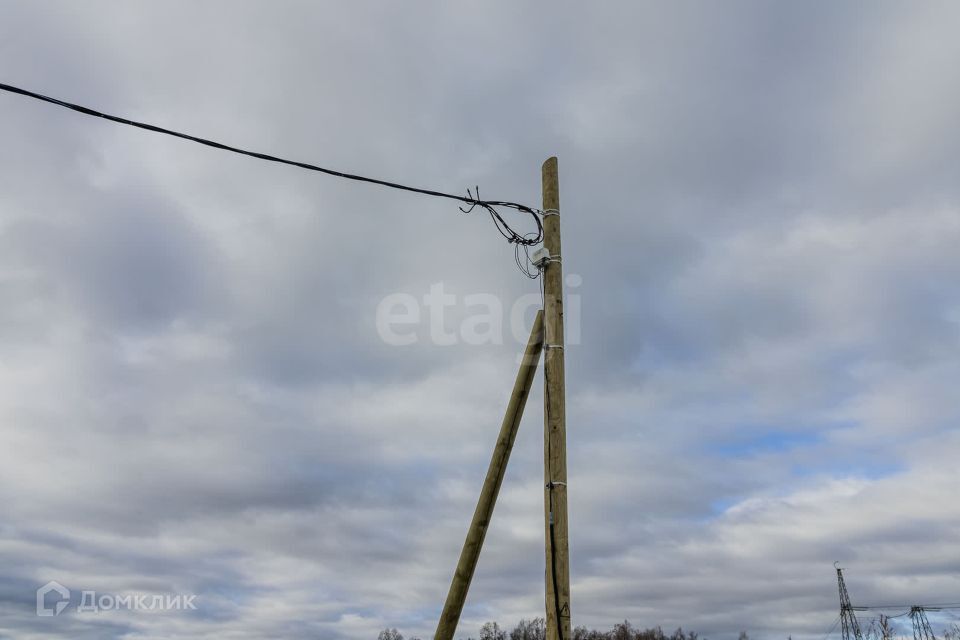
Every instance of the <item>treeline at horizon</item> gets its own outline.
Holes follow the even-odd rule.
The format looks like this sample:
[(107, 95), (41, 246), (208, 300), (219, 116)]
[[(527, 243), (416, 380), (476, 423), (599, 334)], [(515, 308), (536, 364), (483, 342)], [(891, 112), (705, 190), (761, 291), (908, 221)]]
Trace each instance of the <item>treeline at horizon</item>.
[[(660, 626), (645, 629), (635, 628), (627, 619), (622, 622), (615, 624), (610, 630), (602, 631), (580, 626), (573, 629), (570, 640), (709, 640), (693, 631), (685, 632), (680, 628), (667, 635)], [(503, 629), (497, 622), (487, 622), (480, 629), (479, 636), (468, 635), (465, 640), (546, 640), (546, 627), (544, 617), (529, 619), (521, 619), (512, 630)], [(387, 628), (380, 632), (377, 640), (421, 640), (417, 637), (406, 638), (396, 628)], [(742, 631), (738, 640), (749, 640), (748, 633)], [(458, 638), (462, 637), (459, 633)]]
[[(665, 633), (660, 625), (644, 629), (635, 627), (627, 620), (614, 625), (610, 630), (602, 631), (579, 626), (573, 629), (570, 640), (709, 640), (693, 631), (685, 632), (680, 628), (669, 634)], [(521, 619), (513, 629), (508, 631), (495, 622), (487, 622), (480, 629), (478, 638), (472, 635), (466, 636), (466, 640), (546, 640), (546, 627), (544, 617), (529, 619)], [(890, 618), (881, 616), (865, 623), (861, 622), (864, 640), (894, 640), (912, 637), (912, 624), (898, 629), (891, 624)], [(935, 636), (935, 640), (960, 640), (960, 625), (952, 623)], [(421, 640), (417, 637), (405, 638), (396, 628), (388, 628), (380, 632), (377, 640)], [(838, 628), (833, 633), (829, 633), (824, 637), (839, 640), (841, 634)], [(750, 640), (747, 632), (741, 630), (738, 640)], [(792, 636), (787, 635), (785, 640), (792, 640)]]

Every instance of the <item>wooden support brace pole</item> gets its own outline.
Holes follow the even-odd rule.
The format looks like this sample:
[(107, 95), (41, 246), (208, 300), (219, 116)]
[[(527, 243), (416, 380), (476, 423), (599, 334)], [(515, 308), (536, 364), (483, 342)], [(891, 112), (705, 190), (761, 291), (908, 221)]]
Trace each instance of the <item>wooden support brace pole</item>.
[(514, 386), (471, 524), (466, 537), (434, 638), (438, 640), (452, 640), (454, 636), (499, 492), (524, 409), (539, 361), (543, 342), (543, 311), (538, 311)]

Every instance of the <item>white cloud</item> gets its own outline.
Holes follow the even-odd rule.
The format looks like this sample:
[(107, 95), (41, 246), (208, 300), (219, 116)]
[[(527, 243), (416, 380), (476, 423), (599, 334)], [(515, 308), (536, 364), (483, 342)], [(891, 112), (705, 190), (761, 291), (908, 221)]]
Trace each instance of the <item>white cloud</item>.
[[(952, 506), (957, 428), (953, 386), (959, 370), (957, 151), (950, 123), (958, 101), (950, 6), (832, 5), (568, 4), (548, 13), (529, 3), (328, 6), (215, 2), (193, 5), (90, 3), (8, 3), (0, 30), (1, 80), (250, 148), (418, 185), (537, 203), (541, 160), (561, 156), (566, 271), (582, 276), (582, 341), (567, 350), (574, 623), (605, 627), (621, 620), (693, 629), (716, 640), (734, 636), (820, 638), (836, 614), (832, 561), (846, 564), (854, 600), (937, 601), (960, 590), (951, 547), (960, 512)], [(0, 635), (22, 638), (372, 637), (385, 625), (428, 638), (439, 613), (515, 370), (518, 345), (390, 348), (376, 337), (376, 303), (394, 291), (420, 298), (439, 280), (459, 296), (490, 292), (509, 302), (535, 289), (514, 271), (512, 252), (481, 215), (463, 216), (450, 204), (260, 163), (3, 95), (0, 100), (0, 331)], [(531, 399), (461, 626), (465, 636), (491, 618), (506, 626), (542, 611), (542, 440), (538, 392)], [(198, 593), (196, 615), (33, 616), (33, 589), (52, 578), (76, 589)]]

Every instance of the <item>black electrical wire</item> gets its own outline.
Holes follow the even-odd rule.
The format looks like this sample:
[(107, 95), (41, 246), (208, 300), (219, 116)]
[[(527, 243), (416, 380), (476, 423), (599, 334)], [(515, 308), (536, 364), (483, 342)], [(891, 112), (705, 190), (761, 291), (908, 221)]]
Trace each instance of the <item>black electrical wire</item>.
[(530, 246), (517, 244), (514, 246), (515, 252), (515, 261), (519, 270), (529, 279), (537, 279), (541, 277), (541, 270), (533, 263), (529, 253)]
[[(83, 114), (138, 128), (187, 140), (215, 148), (267, 161), (289, 165), (345, 179), (375, 184), (389, 188), (459, 201), (466, 204), (470, 208), (460, 210), (468, 213), (478, 206), (487, 211), (497, 229), (510, 243), (522, 246), (534, 246), (542, 240), (543, 230), (539, 210), (514, 202), (479, 199), (479, 189), (476, 196), (468, 189), (467, 197), (433, 190), (414, 187), (388, 181), (329, 169), (308, 163), (291, 160), (267, 154), (242, 149), (207, 139), (136, 121), (108, 114), (80, 105), (61, 100), (11, 85), (0, 83), (0, 90), (24, 96), (66, 108)], [(516, 232), (503, 218), (495, 207), (514, 209), (532, 216), (536, 224), (537, 232), (523, 234)]]
[[(558, 640), (564, 640), (563, 631), (562, 611), (559, 594), (559, 587), (557, 577), (557, 563), (554, 528), (554, 509), (553, 492), (555, 484), (553, 480), (553, 471), (549, 464), (552, 459), (551, 452), (552, 435), (547, 436), (547, 474), (549, 479), (547, 484), (549, 515), (548, 527), (550, 547), (550, 562), (551, 580), (556, 620), (556, 628)], [(546, 422), (549, 426), (549, 414), (550, 402), (548, 370), (546, 360), (549, 351), (546, 342), (546, 327), (544, 327), (544, 382)], [(543, 295), (543, 281), (541, 277), (541, 294)], [(545, 311), (545, 298), (543, 308)]]
[(563, 631), (562, 610), (560, 606), (559, 592), (559, 586), (557, 582), (555, 540), (554, 529), (552, 485), (549, 490), (549, 501), (550, 513), (549, 532), (551, 551), (551, 573), (553, 590), (556, 621), (556, 628), (558, 640), (564, 640)]
[(838, 616), (824, 635), (822, 640), (826, 640), (833, 632), (841, 621), (841, 617)]

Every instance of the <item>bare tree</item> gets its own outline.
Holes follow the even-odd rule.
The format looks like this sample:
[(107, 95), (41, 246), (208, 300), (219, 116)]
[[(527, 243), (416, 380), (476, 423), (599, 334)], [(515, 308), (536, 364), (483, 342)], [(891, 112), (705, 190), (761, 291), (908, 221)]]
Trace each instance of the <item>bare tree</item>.
[(506, 640), (506, 632), (502, 630), (497, 622), (493, 621), (485, 623), (482, 627), (481, 626), (479, 640)]
[(545, 620), (541, 617), (529, 620), (521, 619), (515, 628), (510, 632), (510, 640), (545, 640), (546, 631), (545, 630)]
[(635, 636), (636, 640), (666, 640), (666, 637), (661, 627), (658, 626), (635, 632)]

